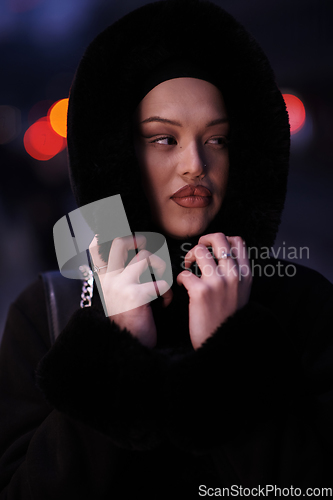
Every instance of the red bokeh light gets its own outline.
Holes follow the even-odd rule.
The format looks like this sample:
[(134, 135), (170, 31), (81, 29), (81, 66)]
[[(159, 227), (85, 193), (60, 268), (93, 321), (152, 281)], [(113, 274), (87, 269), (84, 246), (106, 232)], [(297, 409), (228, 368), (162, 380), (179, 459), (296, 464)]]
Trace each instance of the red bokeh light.
[(283, 94), (283, 98), (284, 98), (289, 116), (290, 130), (292, 135), (300, 130), (305, 124), (306, 116), (305, 108), (302, 102), (299, 98), (294, 95), (290, 94)]
[(50, 159), (61, 151), (66, 147), (66, 139), (57, 134), (52, 128), (47, 117), (46, 117), (39, 120), (29, 127), (24, 136), (24, 145), (28, 154), (34, 158), (41, 161), (45, 161)]

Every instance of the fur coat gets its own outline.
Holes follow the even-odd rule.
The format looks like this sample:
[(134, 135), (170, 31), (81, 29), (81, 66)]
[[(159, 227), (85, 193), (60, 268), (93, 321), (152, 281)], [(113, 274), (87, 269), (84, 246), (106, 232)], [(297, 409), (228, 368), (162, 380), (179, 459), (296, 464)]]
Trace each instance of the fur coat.
[[(106, 318), (96, 292), (92, 307), (76, 310), (53, 346), (50, 341), (43, 288), (39, 280), (22, 293), (10, 309), (0, 353), (1, 436), (0, 441), (0, 498), (32, 500), (125, 498), (195, 498), (220, 493), (222, 488), (296, 487), (304, 488), (332, 487), (333, 347), (333, 286), (319, 274), (296, 264), (294, 276), (288, 276), (288, 262), (271, 259), (253, 260), (253, 265), (270, 266), (270, 273), (255, 273), (249, 303), (222, 324), (200, 348), (194, 351), (189, 340), (187, 291), (174, 284), (174, 299), (165, 310), (158, 300), (151, 302), (159, 341), (153, 350), (144, 346), (128, 332)], [(68, 144), (71, 185), (79, 206), (120, 192), (132, 230), (153, 230), (145, 195), (133, 187), (141, 183), (131, 135), (131, 116), (142, 95), (141, 83), (152, 70), (176, 56), (191, 58), (214, 70), (214, 77), (223, 94), (230, 119), (230, 179), (224, 205), (206, 232), (220, 232), (242, 236), (249, 246), (260, 249), (273, 245), (286, 193), (289, 147), (289, 127), (285, 106), (267, 59), (256, 42), (230, 15), (216, 5), (198, 0), (168, 0), (144, 6), (126, 16), (99, 35), (88, 48), (78, 68), (71, 91), (68, 124)], [(180, 243), (167, 238), (174, 274), (180, 272)]]

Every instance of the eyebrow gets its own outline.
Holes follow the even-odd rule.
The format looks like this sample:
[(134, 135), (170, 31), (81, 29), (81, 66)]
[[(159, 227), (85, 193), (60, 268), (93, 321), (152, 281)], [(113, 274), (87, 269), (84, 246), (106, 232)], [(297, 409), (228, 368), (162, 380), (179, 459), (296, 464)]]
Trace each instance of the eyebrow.
[[(166, 123), (177, 126), (182, 127), (182, 124), (176, 121), (165, 118), (164, 118), (157, 116), (152, 116), (142, 121), (141, 124), (146, 123), (155, 122)], [(219, 118), (207, 123), (205, 127), (210, 127), (219, 124), (228, 123), (228, 118), (226, 117), (222, 117), (224, 118)]]
[(168, 119), (157, 116), (152, 116), (142, 121), (141, 124), (146, 123), (153, 122), (157, 122), (166, 123), (177, 126), (182, 127), (182, 125), (178, 122)]
[(210, 127), (219, 124), (228, 123), (228, 121), (229, 121), (227, 117), (222, 117), (224, 118), (219, 118), (207, 123), (206, 126), (206, 127)]

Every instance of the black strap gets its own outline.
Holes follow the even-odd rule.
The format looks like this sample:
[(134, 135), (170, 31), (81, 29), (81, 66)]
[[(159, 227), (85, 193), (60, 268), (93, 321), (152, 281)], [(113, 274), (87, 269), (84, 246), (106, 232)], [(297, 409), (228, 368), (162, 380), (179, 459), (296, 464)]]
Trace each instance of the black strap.
[(51, 343), (52, 345), (60, 333), (64, 328), (68, 322), (74, 311), (80, 308), (81, 293), (82, 287), (82, 281), (80, 280), (64, 278), (59, 271), (48, 271), (40, 274), (43, 282), (46, 300), (48, 320)]

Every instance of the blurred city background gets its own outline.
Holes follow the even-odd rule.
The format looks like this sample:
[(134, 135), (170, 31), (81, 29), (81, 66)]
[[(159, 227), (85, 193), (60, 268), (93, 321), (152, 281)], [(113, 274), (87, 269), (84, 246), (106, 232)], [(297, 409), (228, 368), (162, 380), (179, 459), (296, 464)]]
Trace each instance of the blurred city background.
[[(38, 277), (38, 272), (57, 268), (52, 229), (57, 220), (76, 207), (68, 181), (65, 132), (49, 130), (49, 121), (45, 119), (54, 104), (68, 97), (70, 87), (76, 68), (87, 45), (97, 34), (124, 14), (148, 2), (135, 0), (2, 0), (0, 4), (0, 47), (1, 69), (0, 92), (0, 166), (1, 170), (0, 195), (0, 337), (4, 325), (9, 305), (26, 286)], [(214, 0), (216, 4), (224, 8), (241, 21), (262, 46), (274, 68), (278, 84), (283, 93), (296, 96), (304, 106), (298, 109), (290, 108), (295, 120), (287, 201), (275, 249), (287, 248), (309, 247), (309, 260), (303, 252), (302, 263), (317, 270), (333, 282), (333, 267), (331, 263), (333, 244), (332, 218), (333, 212), (333, 29), (333, 1), (326, 0)], [(40, 152), (33, 133), (44, 136)], [(49, 150), (45, 151), (45, 143), (49, 144)]]

